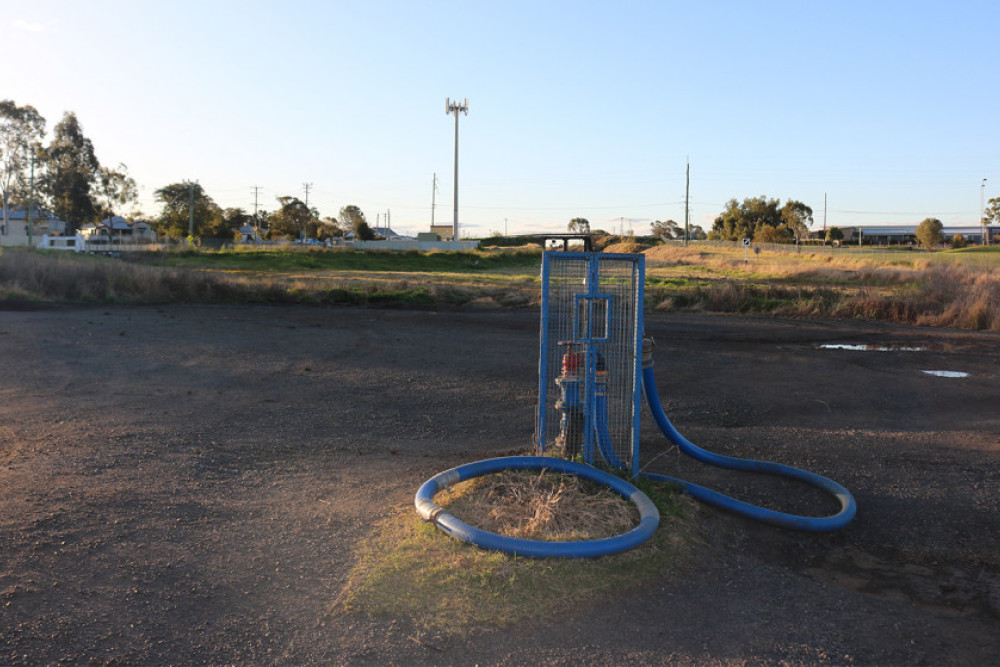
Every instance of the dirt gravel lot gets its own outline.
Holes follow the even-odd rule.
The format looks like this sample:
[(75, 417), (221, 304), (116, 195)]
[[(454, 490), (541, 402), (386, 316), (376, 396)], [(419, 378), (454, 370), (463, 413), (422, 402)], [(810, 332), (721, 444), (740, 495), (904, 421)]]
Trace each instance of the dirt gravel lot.
[[(998, 664), (1000, 636), (1000, 335), (870, 324), (651, 314), (646, 329), (657, 338), (658, 389), (674, 422), (688, 438), (714, 451), (788, 463), (829, 475), (854, 491), (860, 511), (853, 525), (833, 535), (805, 535), (759, 525), (709, 509), (698, 510), (707, 544), (683, 574), (537, 623), (421, 637), (408, 620), (345, 615), (334, 605), (362, 540), (375, 521), (410, 501), (421, 481), (450, 466), (529, 448), (536, 396), (538, 322), (535, 311), (444, 312), (304, 307), (13, 307), (5, 305), (0, 318), (0, 664), (774, 664)], [(647, 418), (642, 441), (647, 467), (794, 511), (826, 513), (828, 500), (799, 485), (707, 470), (670, 450)], [(883, 351), (823, 347), (832, 344), (882, 346)], [(927, 371), (964, 371), (969, 377), (937, 377)]]

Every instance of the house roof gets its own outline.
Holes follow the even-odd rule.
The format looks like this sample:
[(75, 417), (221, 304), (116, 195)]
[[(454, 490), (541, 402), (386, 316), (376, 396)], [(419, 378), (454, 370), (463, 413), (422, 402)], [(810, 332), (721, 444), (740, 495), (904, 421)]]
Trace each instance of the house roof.
[[(28, 220), (28, 208), (21, 206), (12, 206), (8, 208), (8, 220)], [(36, 206), (34, 210), (33, 218), (36, 220), (61, 221), (54, 213), (46, 209)]]
[(100, 221), (100, 226), (109, 227), (114, 230), (130, 230), (132, 227), (124, 217), (118, 216), (113, 216)]
[[(371, 226), (370, 228), (375, 235), (382, 236), (387, 239), (391, 239), (396, 238), (396, 239), (403, 238), (402, 236), (391, 229), (391, 227), (381, 227)], [(344, 238), (349, 239), (354, 238), (354, 232), (351, 230), (345, 234)]]

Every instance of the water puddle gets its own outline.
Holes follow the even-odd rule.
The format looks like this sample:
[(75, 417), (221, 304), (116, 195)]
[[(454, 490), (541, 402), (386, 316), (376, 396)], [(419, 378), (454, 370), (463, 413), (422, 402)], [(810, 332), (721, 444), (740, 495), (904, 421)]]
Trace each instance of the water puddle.
[(895, 345), (854, 344), (836, 343), (830, 344), (822, 344), (818, 346), (819, 349), (836, 350), (889, 352), (891, 351), (918, 352), (926, 351), (927, 347), (921, 346)]
[(923, 373), (938, 377), (955, 378), (962, 378), (969, 377), (969, 373), (965, 372), (941, 370), (924, 370)]

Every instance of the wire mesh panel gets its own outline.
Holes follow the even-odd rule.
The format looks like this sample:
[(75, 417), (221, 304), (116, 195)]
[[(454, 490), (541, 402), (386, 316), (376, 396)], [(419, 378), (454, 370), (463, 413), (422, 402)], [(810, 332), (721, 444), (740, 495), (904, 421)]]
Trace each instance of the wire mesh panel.
[(643, 255), (563, 252), (545, 252), (542, 264), (542, 298), (538, 420), (536, 428), (536, 445), (540, 452), (556, 453), (571, 459), (580, 458), (588, 463), (603, 462), (612, 466), (636, 469), (638, 462), (641, 366), (638, 352), (641, 348), (644, 259)]

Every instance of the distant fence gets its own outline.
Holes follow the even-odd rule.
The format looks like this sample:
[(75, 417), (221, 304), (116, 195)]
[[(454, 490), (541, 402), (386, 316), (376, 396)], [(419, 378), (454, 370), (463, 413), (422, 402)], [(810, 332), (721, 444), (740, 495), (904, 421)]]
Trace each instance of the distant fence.
[(426, 251), (464, 251), (476, 249), (479, 245), (479, 241), (425, 241), (395, 240), (393, 241), (354, 241), (354, 248), (362, 250), (384, 250), (403, 251), (407, 250)]

